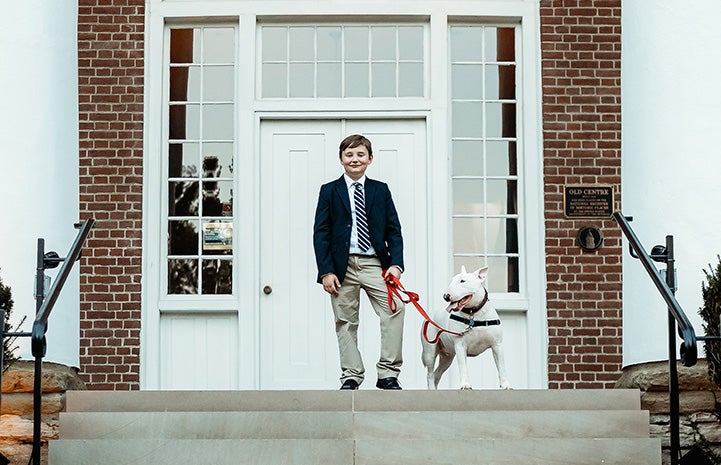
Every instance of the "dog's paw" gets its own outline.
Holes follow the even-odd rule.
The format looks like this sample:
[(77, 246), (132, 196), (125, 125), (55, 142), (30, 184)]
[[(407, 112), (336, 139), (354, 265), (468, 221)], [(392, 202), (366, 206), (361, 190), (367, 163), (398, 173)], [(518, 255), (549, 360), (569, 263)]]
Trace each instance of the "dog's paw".
[(472, 390), (472, 388), (470, 384), (464, 384), (459, 388), (462, 390)]
[(506, 381), (505, 381), (500, 384), (500, 388), (503, 390), (511, 390), (512, 388), (508, 382)]

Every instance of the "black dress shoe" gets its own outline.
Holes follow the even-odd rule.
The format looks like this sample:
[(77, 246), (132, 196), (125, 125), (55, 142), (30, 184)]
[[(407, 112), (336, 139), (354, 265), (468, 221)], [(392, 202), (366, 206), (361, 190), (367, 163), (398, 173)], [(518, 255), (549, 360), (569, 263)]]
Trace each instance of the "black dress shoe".
[(340, 389), (341, 390), (357, 390), (359, 385), (354, 379), (347, 379), (343, 384)]
[(379, 379), (376, 384), (376, 388), (387, 390), (400, 390), (402, 389), (398, 382), (397, 378), (393, 377), (389, 377), (387, 378)]

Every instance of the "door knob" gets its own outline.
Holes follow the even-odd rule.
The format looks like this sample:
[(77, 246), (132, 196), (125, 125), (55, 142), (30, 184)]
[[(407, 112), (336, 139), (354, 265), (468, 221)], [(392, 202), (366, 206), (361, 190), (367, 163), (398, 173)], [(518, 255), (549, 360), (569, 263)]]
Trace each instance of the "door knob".
[(263, 289), (264, 294), (268, 295), (272, 293), (272, 287), (268, 285), (265, 285)]

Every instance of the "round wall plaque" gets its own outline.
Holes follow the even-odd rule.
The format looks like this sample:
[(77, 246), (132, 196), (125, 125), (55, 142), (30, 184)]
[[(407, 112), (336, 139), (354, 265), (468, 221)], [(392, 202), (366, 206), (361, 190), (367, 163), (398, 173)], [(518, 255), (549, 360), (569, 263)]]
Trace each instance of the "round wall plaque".
[(603, 236), (599, 228), (595, 226), (585, 226), (580, 228), (577, 234), (577, 243), (581, 249), (588, 252), (592, 252), (598, 250), (601, 246), (603, 242)]

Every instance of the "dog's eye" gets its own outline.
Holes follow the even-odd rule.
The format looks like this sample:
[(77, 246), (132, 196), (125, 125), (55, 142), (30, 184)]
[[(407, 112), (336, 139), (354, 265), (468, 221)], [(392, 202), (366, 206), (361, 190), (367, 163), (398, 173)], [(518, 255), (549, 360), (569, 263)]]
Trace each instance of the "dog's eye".
[(461, 278), (460, 283), (465, 283), (466, 282), (463, 278), (462, 280)]

